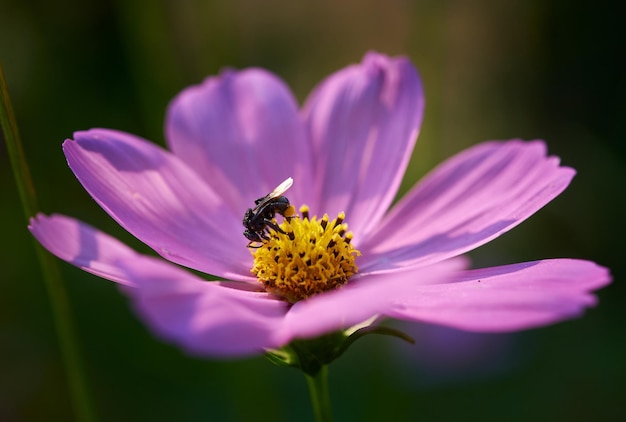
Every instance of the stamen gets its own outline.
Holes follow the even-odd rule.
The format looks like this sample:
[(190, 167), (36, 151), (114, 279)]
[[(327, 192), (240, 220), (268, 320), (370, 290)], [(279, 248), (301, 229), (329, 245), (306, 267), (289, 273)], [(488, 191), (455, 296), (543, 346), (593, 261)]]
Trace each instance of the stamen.
[(308, 220), (309, 218), (309, 210), (308, 206), (304, 205), (300, 208), (300, 214), (301, 214), (303, 219)]
[(335, 226), (339, 225), (343, 222), (345, 218), (345, 214), (344, 212), (340, 212), (338, 216), (335, 220)]
[(308, 206), (302, 206), (299, 211), (301, 215), (284, 219), (277, 229), (269, 227), (269, 240), (265, 240), (258, 249), (251, 249), (254, 259), (254, 265), (251, 271), (256, 275), (267, 291), (283, 298), (291, 304), (322, 292), (338, 288), (345, 284), (358, 270), (354, 259), (361, 254), (351, 244), (353, 236), (344, 220), (346, 215), (342, 212), (331, 222), (326, 214), (319, 220), (314, 215), (311, 219)]

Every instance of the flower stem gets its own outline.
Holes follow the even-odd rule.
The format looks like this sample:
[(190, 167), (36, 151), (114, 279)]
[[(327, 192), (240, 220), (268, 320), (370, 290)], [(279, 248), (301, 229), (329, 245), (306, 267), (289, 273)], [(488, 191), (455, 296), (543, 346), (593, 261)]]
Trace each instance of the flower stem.
[(315, 422), (328, 422), (332, 420), (331, 404), (330, 399), (328, 383), (328, 365), (323, 365), (317, 373), (313, 375), (306, 373), (305, 374), (309, 388), (310, 396), (315, 416)]
[[(72, 320), (66, 292), (55, 261), (38, 243), (34, 241), (38, 259), (42, 267), (44, 279), (50, 300), (54, 323), (59, 339), (62, 357), (71, 391), (76, 419), (80, 421), (91, 421), (95, 420), (87, 391), (82, 362), (76, 340), (75, 330)], [(35, 215), (38, 210), (36, 195), (19, 136), (17, 125), (13, 112), (1, 62), (0, 65), (0, 122), (3, 132), (26, 220)]]

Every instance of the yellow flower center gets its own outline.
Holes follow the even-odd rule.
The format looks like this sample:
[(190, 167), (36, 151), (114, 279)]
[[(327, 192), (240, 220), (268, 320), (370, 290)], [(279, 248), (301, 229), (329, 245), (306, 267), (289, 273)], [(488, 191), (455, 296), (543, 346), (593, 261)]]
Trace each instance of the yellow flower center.
[(346, 283), (350, 277), (358, 272), (354, 259), (361, 254), (350, 244), (353, 234), (347, 231), (347, 224), (343, 222), (346, 216), (342, 211), (332, 222), (326, 213), (319, 221), (315, 216), (309, 219), (309, 208), (303, 205), (300, 209), (300, 217), (285, 218), (279, 226), (281, 231), (269, 229), (269, 238), (258, 249), (251, 249), (254, 259), (254, 265), (251, 271), (256, 275), (267, 291), (283, 298), (292, 303), (296, 302), (322, 292), (338, 288)]

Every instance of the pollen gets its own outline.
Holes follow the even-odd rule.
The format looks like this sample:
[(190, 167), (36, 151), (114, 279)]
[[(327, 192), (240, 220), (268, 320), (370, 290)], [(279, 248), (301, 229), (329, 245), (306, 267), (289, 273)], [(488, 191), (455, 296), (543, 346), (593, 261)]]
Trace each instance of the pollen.
[(342, 212), (330, 222), (327, 213), (319, 221), (315, 216), (310, 219), (308, 206), (301, 206), (300, 215), (287, 218), (278, 226), (281, 230), (269, 229), (269, 240), (265, 240), (260, 247), (252, 250), (254, 265), (251, 271), (265, 287), (266, 291), (293, 303), (323, 292), (338, 288), (347, 283), (350, 277), (359, 272), (354, 259), (361, 254), (351, 244), (353, 234), (347, 230), (348, 226), (344, 221), (346, 215)]

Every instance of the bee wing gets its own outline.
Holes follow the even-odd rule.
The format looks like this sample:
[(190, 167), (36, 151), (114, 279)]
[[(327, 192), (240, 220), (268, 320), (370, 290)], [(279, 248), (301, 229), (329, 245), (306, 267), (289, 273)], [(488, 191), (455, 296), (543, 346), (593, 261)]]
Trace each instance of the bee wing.
[(271, 199), (276, 198), (280, 196), (284, 193), (291, 187), (293, 183), (293, 178), (289, 177), (275, 188), (275, 189), (266, 196), (266, 198)]
[(277, 198), (282, 195), (291, 187), (293, 183), (293, 177), (289, 177), (278, 185), (275, 189), (260, 200), (254, 209), (255, 212), (261, 208), (271, 200)]

